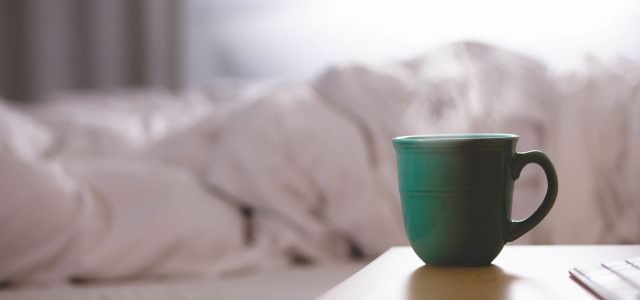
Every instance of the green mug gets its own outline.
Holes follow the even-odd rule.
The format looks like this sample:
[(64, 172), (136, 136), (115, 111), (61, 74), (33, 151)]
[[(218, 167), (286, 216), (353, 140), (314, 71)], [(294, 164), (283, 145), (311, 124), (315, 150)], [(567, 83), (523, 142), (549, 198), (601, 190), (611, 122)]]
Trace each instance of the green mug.
[[(399, 188), (401, 196), (404, 225), (412, 248), (426, 264), (441, 266), (477, 266), (490, 264), (500, 252), (506, 242), (514, 241), (537, 225), (547, 214), (554, 204), (558, 189), (557, 177), (553, 164), (542, 151), (515, 152), (518, 136), (511, 134), (448, 134), (395, 137), (392, 141), (396, 150)], [(529, 163), (539, 164), (545, 172), (548, 184), (546, 194), (542, 203), (530, 217), (521, 221), (511, 221), (511, 210), (513, 185), (524, 166)]]

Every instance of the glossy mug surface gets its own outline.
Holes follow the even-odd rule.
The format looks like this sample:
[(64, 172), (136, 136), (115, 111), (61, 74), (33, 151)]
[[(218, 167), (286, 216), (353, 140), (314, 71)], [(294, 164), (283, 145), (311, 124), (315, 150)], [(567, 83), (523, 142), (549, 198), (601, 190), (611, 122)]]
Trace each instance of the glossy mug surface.
[[(392, 141), (397, 153), (398, 178), (405, 228), (412, 248), (426, 264), (444, 266), (465, 266), (488, 265), (499, 254), (505, 243), (515, 240), (538, 224), (552, 208), (557, 194), (558, 186), (556, 171), (548, 158), (542, 151), (515, 152), (518, 136), (511, 134), (451, 134), (396, 137)], [(511, 221), (511, 212), (513, 185), (524, 166), (529, 163), (539, 164), (546, 174), (548, 185), (544, 201), (530, 217), (521, 221)]]

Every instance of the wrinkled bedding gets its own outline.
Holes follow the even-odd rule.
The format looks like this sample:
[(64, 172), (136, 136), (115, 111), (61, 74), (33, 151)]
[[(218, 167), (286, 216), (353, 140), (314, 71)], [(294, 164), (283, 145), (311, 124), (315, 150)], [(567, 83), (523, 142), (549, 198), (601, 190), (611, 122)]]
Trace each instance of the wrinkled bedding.
[[(0, 103), (0, 282), (47, 285), (77, 280), (82, 281), (210, 275), (225, 276), (300, 263), (318, 263), (374, 256), (393, 245), (405, 244), (395, 177), (395, 156), (389, 139), (397, 135), (457, 132), (512, 132), (521, 135), (518, 150), (542, 149), (549, 154), (559, 173), (560, 191), (556, 206), (542, 223), (518, 242), (522, 243), (640, 243), (640, 106), (640, 66), (630, 62), (588, 62), (582, 72), (554, 75), (533, 58), (478, 43), (460, 43), (438, 48), (418, 58), (381, 66), (353, 64), (333, 67), (309, 82), (218, 83), (206, 88), (177, 95), (155, 91), (104, 94), (82, 93), (55, 96), (37, 105), (19, 107)], [(517, 182), (513, 218), (525, 218), (539, 203), (546, 187), (540, 171), (529, 166)]]

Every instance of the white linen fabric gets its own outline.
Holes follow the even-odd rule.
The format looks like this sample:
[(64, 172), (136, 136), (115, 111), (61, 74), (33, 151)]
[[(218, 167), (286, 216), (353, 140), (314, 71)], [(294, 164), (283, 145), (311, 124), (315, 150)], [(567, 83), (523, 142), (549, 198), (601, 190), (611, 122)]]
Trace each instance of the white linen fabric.
[(8, 153), (26, 159), (35, 159), (45, 154), (53, 142), (53, 138), (52, 134), (48, 128), (27, 115), (21, 112), (16, 108), (12, 107), (0, 99), (0, 153)]
[(610, 63), (590, 61), (587, 66), (587, 72), (576, 74), (566, 74), (558, 77), (558, 85), (563, 99), (559, 108), (561, 120), (551, 132), (550, 144), (554, 162), (559, 171), (560, 187), (559, 199), (548, 220), (545, 230), (548, 235), (545, 240), (550, 242), (565, 243), (640, 243), (640, 158), (640, 64), (624, 60)]
[(102, 94), (93, 92), (85, 92), (68, 95), (53, 95), (45, 100), (39, 105), (30, 108), (28, 113), (57, 134), (54, 143), (48, 154), (49, 157), (88, 157), (122, 155), (143, 149), (149, 144), (161, 139), (169, 133), (186, 127), (190, 127), (204, 118), (216, 120), (215, 103), (200, 93), (186, 93), (180, 97), (161, 91), (134, 91), (127, 93)]
[(58, 283), (71, 279), (92, 280), (120, 279), (139, 276), (164, 277), (207, 274), (224, 270), (224, 257), (240, 250), (244, 244), (242, 237), (243, 224), (239, 214), (230, 206), (213, 198), (193, 179), (190, 173), (163, 165), (123, 159), (58, 163), (28, 163), (3, 155), (0, 159), (2, 201), (0, 238), (3, 246), (0, 250), (0, 278), (17, 283), (23, 282), (47, 284)]
[[(406, 244), (395, 172), (395, 155), (390, 141), (393, 136), (450, 132), (513, 132), (521, 135), (519, 150), (543, 149), (557, 166), (561, 187), (556, 206), (542, 224), (520, 239), (520, 243), (640, 243), (640, 65), (592, 62), (579, 74), (552, 74), (532, 58), (478, 43), (458, 43), (436, 49), (419, 58), (384, 66), (353, 64), (333, 67), (309, 82), (293, 83), (274, 82), (212, 87), (202, 92), (189, 92), (175, 96), (153, 91), (118, 95), (85, 94), (69, 96), (21, 110), (0, 104), (0, 246), (0, 282), (48, 284), (76, 280), (101, 280), (205, 274), (226, 275), (298, 263), (348, 259), (355, 256), (374, 256), (393, 245)], [(514, 217), (525, 217), (540, 203), (546, 184), (542, 173), (529, 166), (517, 182), (514, 200)]]

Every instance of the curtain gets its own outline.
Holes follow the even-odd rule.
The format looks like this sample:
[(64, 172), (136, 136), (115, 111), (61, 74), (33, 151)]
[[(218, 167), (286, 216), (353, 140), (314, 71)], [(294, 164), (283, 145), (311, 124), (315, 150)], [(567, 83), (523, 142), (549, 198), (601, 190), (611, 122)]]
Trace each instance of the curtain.
[(109, 90), (133, 87), (158, 87), (177, 90), (184, 85), (184, 31), (185, 17), (184, 0), (0, 0), (0, 97), (20, 101), (36, 100), (52, 92), (71, 89)]

